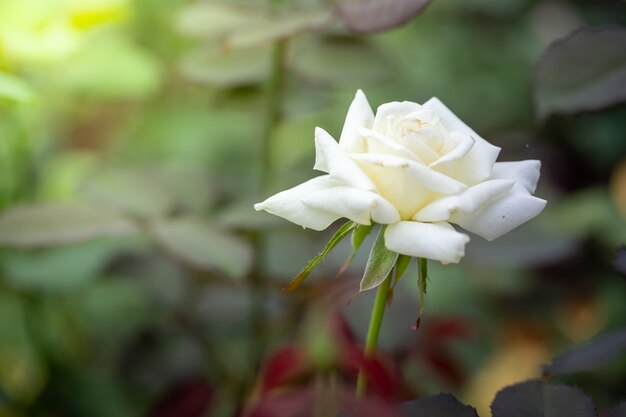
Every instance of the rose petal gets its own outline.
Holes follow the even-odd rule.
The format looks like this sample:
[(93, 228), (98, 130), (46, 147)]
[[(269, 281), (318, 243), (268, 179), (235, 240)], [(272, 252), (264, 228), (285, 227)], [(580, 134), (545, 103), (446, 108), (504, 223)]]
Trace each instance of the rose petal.
[(501, 196), (513, 188), (514, 182), (510, 180), (489, 180), (472, 187), (457, 195), (441, 198), (428, 205), (418, 212), (412, 220), (429, 222), (449, 220), (453, 212), (459, 211), (466, 214), (470, 214), (477, 211), (486, 204)]
[(465, 214), (459, 211), (453, 213), (450, 218), (450, 222), (457, 224), (467, 230), (485, 238), (490, 241), (495, 239), (519, 226), (538, 215), (542, 211), (546, 204), (545, 200), (534, 197), (528, 194), (524, 191), (520, 192), (518, 188), (514, 188), (501, 197), (488, 204), (473, 214)]
[(418, 110), (423, 106), (413, 102), (403, 101), (405, 102), (392, 102), (383, 104), (377, 109), (373, 125), (373, 130), (383, 135), (387, 134), (390, 121), (390, 118), (400, 118)]
[(255, 204), (254, 207), (257, 211), (264, 210), (270, 213), (283, 218), (306, 228), (310, 228), (314, 230), (324, 230), (331, 224), (342, 216), (337, 214), (317, 209), (303, 204), (302, 199), (313, 192), (322, 190), (337, 186), (337, 182), (331, 179), (329, 175), (323, 175), (307, 181), (293, 188), (281, 192), (269, 198), (263, 202)]
[(471, 150), (475, 143), (475, 140), (469, 135), (464, 134), (458, 131), (455, 131), (450, 134), (450, 139), (457, 142), (454, 148), (446, 154), (430, 164), (429, 166), (432, 168), (445, 166), (463, 157)]
[(450, 133), (457, 131), (470, 136), (475, 140), (475, 144), (465, 157), (458, 160), (455, 174), (455, 178), (462, 179), (465, 184), (472, 185), (476, 184), (490, 177), (496, 160), (501, 149), (489, 143), (463, 122), (437, 98), (433, 97), (424, 104), (425, 107), (429, 107), (434, 109), (438, 112), (441, 122)]
[(343, 186), (339, 186), (333, 188), (321, 190), (310, 194), (303, 198), (302, 202), (306, 205), (313, 208), (327, 212), (333, 213), (351, 220), (360, 224), (370, 225), (372, 220), (377, 223), (384, 224), (394, 223), (400, 221), (400, 216), (398, 212), (392, 204), (377, 194), (372, 192)]
[[(356, 154), (351, 157), (362, 165), (376, 166), (388, 169), (399, 169), (405, 172), (407, 176), (415, 182), (433, 191), (445, 194), (455, 194), (461, 192), (467, 188), (464, 184), (434, 170), (418, 162), (404, 158), (390, 155), (376, 154)], [(381, 174), (385, 175), (383, 171)]]
[(370, 129), (364, 128), (360, 128), (361, 135), (365, 138), (367, 145), (367, 153), (376, 153), (392, 155), (421, 162), (417, 156), (407, 148), (399, 143), (384, 136)]
[(351, 158), (349, 154), (339, 146), (339, 145), (326, 131), (321, 128), (317, 127), (315, 131), (316, 160), (314, 169), (320, 170), (329, 173), (332, 178), (339, 181), (344, 184), (360, 189), (376, 191), (375, 185)]
[(515, 181), (517, 186), (518, 185), (522, 187), (530, 193), (534, 194), (540, 174), (541, 162), (538, 160), (522, 160), (524, 161), (508, 162), (503, 162), (495, 163), (494, 169), (491, 178), (496, 179), (507, 179)]
[(356, 93), (355, 97), (350, 106), (344, 123), (339, 142), (340, 146), (349, 153), (361, 153), (366, 151), (365, 142), (359, 130), (361, 127), (370, 128), (373, 126), (374, 114), (363, 91), (359, 89)]
[(422, 105), (428, 108), (433, 109), (437, 112), (440, 121), (449, 132), (458, 131), (473, 137), (477, 140), (482, 138), (459, 118), (440, 100), (436, 97), (432, 97)]
[(385, 245), (390, 250), (405, 255), (430, 259), (439, 261), (443, 263), (458, 263), (465, 253), (465, 246), (470, 240), (468, 236), (462, 233), (457, 232), (452, 226), (445, 222), (439, 223), (423, 223), (411, 221), (402, 221), (388, 226), (385, 232)]

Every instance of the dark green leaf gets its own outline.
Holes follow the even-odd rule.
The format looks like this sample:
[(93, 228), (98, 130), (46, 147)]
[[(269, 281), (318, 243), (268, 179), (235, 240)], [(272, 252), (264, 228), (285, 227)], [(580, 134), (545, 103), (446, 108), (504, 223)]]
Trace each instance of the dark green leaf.
[(436, 395), (402, 403), (401, 406), (406, 417), (478, 417), (477, 413), (475, 409), (462, 403), (450, 394), (444, 393)]
[(312, 259), (309, 262), (293, 279), (284, 289), (286, 291), (290, 291), (294, 290), (302, 284), (302, 283), (331, 250), (349, 234), (358, 225), (353, 222), (347, 222), (338, 229), (328, 242), (322, 252)]
[(171, 220), (163, 220), (155, 222), (151, 227), (151, 231), (157, 243), (173, 256), (192, 267), (202, 270), (210, 271), (219, 270), (234, 278), (241, 278), (248, 272), (252, 262), (252, 250), (247, 243), (227, 232), (219, 229), (201, 219), (188, 217)]
[(596, 369), (626, 351), (626, 328), (622, 328), (602, 335), (582, 345), (569, 350), (559, 355), (548, 365), (544, 366), (544, 373), (548, 375), (561, 375)]
[(596, 111), (626, 101), (626, 30), (618, 27), (610, 27), (601, 29), (582, 29), (563, 39), (552, 44), (536, 67), (534, 79), (534, 100), (538, 116), (543, 119), (552, 114), (570, 114), (588, 111)]
[(380, 230), (371, 250), (364, 275), (360, 283), (360, 291), (364, 291), (372, 289), (381, 284), (389, 274), (396, 263), (399, 254), (386, 248), (384, 240), (384, 232), (386, 228), (385, 226), (381, 226)]
[(349, 257), (344, 263), (340, 269), (337, 275), (341, 275), (350, 264), (366, 237), (367, 237), (374, 226), (374, 224), (369, 225), (357, 225), (353, 230), (351, 239), (352, 245), (352, 251)]
[(357, 33), (373, 33), (400, 26), (406, 23), (425, 9), (432, 0), (396, 0), (392, 1), (386, 0), (336, 0), (336, 9), (340, 17), (348, 29)]
[(114, 213), (98, 208), (76, 203), (47, 203), (37, 205), (13, 207), (0, 215), (0, 245), (24, 248), (29, 248), (63, 244), (87, 240), (101, 237), (127, 235), (136, 231), (134, 224)]
[(493, 417), (596, 417), (596, 411), (593, 402), (579, 389), (565, 385), (557, 384), (548, 384), (534, 380), (510, 386), (498, 392), (491, 406)]

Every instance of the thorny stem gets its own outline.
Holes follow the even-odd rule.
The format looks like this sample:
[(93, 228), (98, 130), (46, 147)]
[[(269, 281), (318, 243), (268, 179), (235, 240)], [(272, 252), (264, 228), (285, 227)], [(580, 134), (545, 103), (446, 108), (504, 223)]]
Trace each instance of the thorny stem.
[[(376, 353), (379, 335), (383, 319), (390, 290), (390, 285), (394, 278), (396, 268), (394, 267), (386, 279), (382, 282), (378, 288), (372, 311), (365, 344), (365, 357), (369, 359), (373, 357)], [(356, 393), (357, 398), (362, 398), (366, 392), (367, 382), (365, 371), (363, 368), (359, 371), (357, 382)]]

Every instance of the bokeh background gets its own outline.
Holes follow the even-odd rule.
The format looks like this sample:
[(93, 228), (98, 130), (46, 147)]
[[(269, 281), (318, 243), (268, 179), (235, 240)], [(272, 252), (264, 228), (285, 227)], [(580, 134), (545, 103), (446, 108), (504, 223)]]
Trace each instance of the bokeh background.
[[(569, 73), (603, 61), (594, 54), (626, 49), (624, 40), (595, 41), (578, 49), (576, 66), (550, 62), (548, 46), (579, 28), (612, 26), (618, 33), (626, 22), (624, 1), (435, 0), (401, 28), (363, 29), (334, 2), (320, 0), (230, 2), (158, 0), (0, 0), (0, 417), (231, 416), (281, 398), (276, 392), (295, 392), (296, 405), (353, 383), (355, 350), (363, 340), (373, 294), (355, 295), (368, 253), (369, 240), (342, 277), (335, 277), (351, 248), (344, 241), (297, 292), (280, 291), (334, 232), (311, 232), (252, 209), (252, 204), (313, 176), (313, 129), (319, 125), (337, 137), (356, 88), (364, 89), (373, 107), (388, 101), (424, 101), (435, 95), (485, 138), (503, 148), (501, 160), (540, 159), (544, 165), (537, 195), (549, 201), (545, 212), (528, 224), (490, 244), (474, 236), (460, 266), (432, 263), (421, 328), (411, 331), (420, 305), (414, 265), (396, 290), (381, 336), (382, 394), (400, 401), (446, 390), (487, 416), (494, 394), (505, 385), (542, 375), (540, 366), (564, 349), (626, 325), (626, 279), (613, 267), (620, 245), (626, 244), (626, 107), (609, 92), (619, 90), (619, 82), (589, 94), (568, 84)], [(559, 379), (582, 387), (602, 409), (626, 398), (626, 360), (622, 357), (595, 371)], [(625, 69), (623, 58), (597, 70)]]

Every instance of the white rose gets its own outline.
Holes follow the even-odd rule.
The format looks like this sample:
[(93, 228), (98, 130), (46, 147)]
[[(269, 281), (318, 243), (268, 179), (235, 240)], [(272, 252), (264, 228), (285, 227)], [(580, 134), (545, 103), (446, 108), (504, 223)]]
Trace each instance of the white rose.
[(422, 105), (411, 102), (393, 102), (380, 105), (375, 116), (364, 94), (359, 89), (348, 111), (339, 144), (321, 127), (315, 130), (316, 161), (314, 168), (327, 173), (288, 190), (281, 192), (254, 206), (256, 210), (264, 210), (307, 228), (322, 230), (338, 219), (344, 217), (360, 224), (378, 223), (388, 225), (384, 236), (387, 249), (406, 255), (437, 260), (443, 263), (457, 263), (464, 255), (469, 236), (454, 230), (452, 223), (491, 241), (538, 215), (546, 205), (546, 201), (533, 196), (540, 173), (540, 161), (496, 162), (500, 149), (490, 144), (460, 120), (438, 98), (432, 98)]

